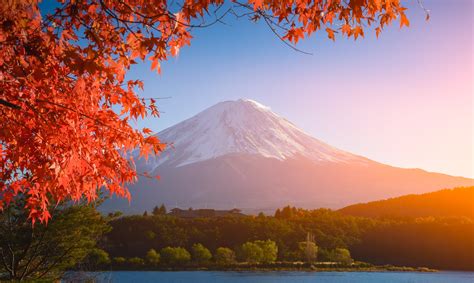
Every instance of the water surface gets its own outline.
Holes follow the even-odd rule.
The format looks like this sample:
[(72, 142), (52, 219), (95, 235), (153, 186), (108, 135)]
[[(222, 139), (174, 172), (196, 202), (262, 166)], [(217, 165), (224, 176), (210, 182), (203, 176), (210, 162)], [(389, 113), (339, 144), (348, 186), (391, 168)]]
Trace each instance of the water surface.
[(261, 283), (289, 283), (293, 282), (304, 283), (308, 282), (339, 283), (368, 282), (396, 283), (400, 282), (421, 283), (445, 283), (449, 282), (470, 283), (474, 283), (474, 272), (442, 272), (430, 273), (408, 272), (280, 272), (223, 272), (201, 271), (166, 272), (160, 271), (113, 271), (115, 272), (88, 273), (96, 278), (96, 282), (117, 282), (124, 283), (135, 282), (139, 283), (156, 282), (185, 282), (202, 283), (213, 282), (236, 283), (240, 282)]

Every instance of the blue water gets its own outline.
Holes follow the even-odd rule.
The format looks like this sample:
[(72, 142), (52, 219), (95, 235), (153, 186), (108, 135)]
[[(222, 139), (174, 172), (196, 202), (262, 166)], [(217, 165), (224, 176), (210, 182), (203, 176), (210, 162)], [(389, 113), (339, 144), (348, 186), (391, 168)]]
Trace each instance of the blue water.
[(176, 272), (142, 271), (117, 271), (115, 272), (106, 272), (92, 274), (96, 282), (119, 282), (128, 283), (135, 282), (139, 283), (156, 282), (167, 282), (178, 283), (183, 282), (204, 283), (213, 282), (236, 283), (240, 282), (263, 283), (312, 282), (335, 283), (371, 282), (392, 283), (404, 282), (411, 283), (442, 283), (459, 282), (474, 283), (474, 272), (447, 272), (427, 273), (405, 272), (222, 272), (200, 271)]

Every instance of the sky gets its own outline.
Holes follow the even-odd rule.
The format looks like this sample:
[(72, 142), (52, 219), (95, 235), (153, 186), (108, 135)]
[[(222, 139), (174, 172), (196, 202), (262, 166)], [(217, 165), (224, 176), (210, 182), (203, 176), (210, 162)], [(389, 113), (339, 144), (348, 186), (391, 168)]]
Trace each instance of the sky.
[(225, 19), (226, 24), (217, 24), (207, 28), (193, 30), (192, 46), (181, 49), (179, 56), (163, 63), (161, 76), (151, 70), (149, 63), (141, 63), (133, 67), (127, 78), (144, 80), (145, 86), (142, 97), (171, 97), (159, 101), (160, 119), (148, 118), (138, 123), (136, 127), (148, 127), (158, 132), (183, 120), (221, 101), (249, 98), (268, 106), (276, 113), (286, 118), (311, 135), (336, 147), (390, 165), (407, 168), (418, 168), (457, 176), (474, 177), (473, 80), (473, 5), (471, 0), (424, 0), (424, 6), (430, 10), (431, 20), (425, 21), (425, 12), (412, 0), (407, 2), (409, 9), (407, 13), (411, 23), (409, 28), (400, 29), (398, 22), (384, 31), (377, 40), (372, 32), (360, 41), (337, 38), (336, 42), (329, 41), (325, 33), (318, 33), (298, 44), (298, 48), (313, 54), (307, 55), (296, 52), (283, 44), (263, 22), (254, 23), (242, 18), (237, 20), (230, 16)]
[(175, 124), (221, 101), (249, 98), (268, 106), (275, 112), (291, 121), (309, 134), (334, 146), (386, 164), (407, 168), (418, 168), (457, 176), (474, 177), (473, 81), (472, 0), (425, 0), (423, 5), (430, 10), (431, 19), (426, 22), (424, 12), (418, 5), (409, 5), (408, 15), (411, 23), (409, 28), (400, 29), (398, 23), (384, 31), (378, 40), (372, 33), (366, 35), (365, 39), (356, 41), (337, 38), (336, 42), (329, 41), (324, 33), (319, 33), (299, 44), (298, 48), (313, 54), (308, 56), (286, 47), (263, 23), (254, 23), (244, 19), (226, 19), (227, 25), (218, 24), (208, 28), (194, 30), (191, 46), (183, 48), (178, 57), (162, 64), (162, 75), (151, 72), (149, 63), (139, 64), (131, 70), (130, 77), (142, 79), (145, 83), (145, 90), (141, 95), (148, 97), (171, 97), (158, 101), (162, 117), (139, 122), (138, 126), (150, 128), (157, 132)]

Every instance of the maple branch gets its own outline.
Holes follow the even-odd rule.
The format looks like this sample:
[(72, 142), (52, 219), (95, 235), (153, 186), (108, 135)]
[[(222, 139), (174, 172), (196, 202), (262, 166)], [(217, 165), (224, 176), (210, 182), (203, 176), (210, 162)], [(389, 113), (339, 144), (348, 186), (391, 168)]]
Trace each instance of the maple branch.
[(259, 9), (255, 12), (252, 7), (247, 4), (246, 4), (236, 1), (235, 3), (239, 6), (253, 11), (249, 14), (257, 14), (262, 17), (267, 25), (275, 36), (286, 45), (295, 51), (308, 55), (313, 55), (312, 53), (302, 50), (291, 44), (280, 35), (277, 31), (274, 26), (287, 30), (287, 29), (283, 27), (280, 25), (274, 23), (270, 18), (270, 16)]
[(19, 110), (21, 109), (21, 107), (15, 104), (14, 104), (2, 99), (0, 99), (0, 105), (1, 105), (11, 108)]
[(263, 13), (260, 13), (262, 16), (265, 22), (272, 32), (286, 45), (292, 49), (298, 52), (308, 55), (313, 55), (312, 53), (304, 51), (300, 49), (289, 43), (283, 38), (281, 36), (275, 29), (271, 24), (267, 18)]
[[(156, 97), (142, 98), (140, 99), (147, 100), (156, 100), (171, 99), (172, 97), (173, 96), (168, 96), (166, 97)], [(162, 113), (164, 113), (163, 111)]]
[[(39, 102), (41, 102), (51, 104), (76, 113), (81, 116), (85, 118), (89, 119), (97, 123), (98, 124), (110, 129), (114, 130), (118, 130), (114, 128), (113, 128), (97, 119), (74, 109), (61, 104), (45, 100), (39, 99), (36, 100)], [(126, 132), (122, 131), (117, 131), (121, 133), (127, 134)]]
[[(230, 9), (226, 10), (221, 16), (217, 18), (212, 22), (207, 24), (195, 25), (185, 23), (180, 21), (176, 19), (176, 17), (173, 13), (168, 10), (167, 10), (166, 14), (162, 13), (163, 14), (147, 15), (146, 15), (137, 11), (129, 5), (123, 1), (118, 1), (126, 7), (133, 13), (134, 13), (138, 15), (144, 19), (149, 19), (153, 20), (159, 17), (166, 15), (172, 20), (177, 23), (184, 26), (191, 28), (206, 28), (211, 26), (222, 20), (230, 11)], [(127, 20), (119, 19), (120, 21), (124, 22), (140, 24), (147, 26), (153, 27), (153, 26), (149, 24), (142, 21), (131, 21)], [(222, 5), (219, 5), (214, 12), (215, 13), (219, 10)], [(101, 4), (104, 1), (100, 0)]]

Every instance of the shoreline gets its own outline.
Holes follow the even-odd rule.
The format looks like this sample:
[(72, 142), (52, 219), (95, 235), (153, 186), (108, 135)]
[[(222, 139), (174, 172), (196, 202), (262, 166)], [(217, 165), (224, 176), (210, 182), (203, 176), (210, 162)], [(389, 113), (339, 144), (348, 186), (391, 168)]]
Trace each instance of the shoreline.
[(273, 272), (277, 271), (288, 272), (294, 271), (307, 272), (418, 272), (422, 273), (427, 272), (439, 272), (440, 270), (424, 267), (410, 267), (386, 265), (382, 266), (343, 266), (331, 267), (318, 265), (298, 264), (298, 266), (293, 266), (277, 264), (273, 266), (270, 264), (255, 265), (237, 264), (238, 265), (222, 266), (199, 266), (177, 267), (158, 267), (154, 268), (146, 267), (124, 267), (115, 266), (110, 269), (102, 269), (94, 270), (99, 272), (118, 271), (166, 271), (170, 272), (191, 271), (210, 271), (233, 272)]

